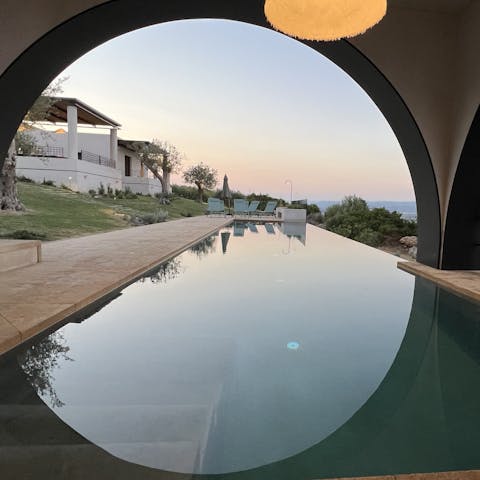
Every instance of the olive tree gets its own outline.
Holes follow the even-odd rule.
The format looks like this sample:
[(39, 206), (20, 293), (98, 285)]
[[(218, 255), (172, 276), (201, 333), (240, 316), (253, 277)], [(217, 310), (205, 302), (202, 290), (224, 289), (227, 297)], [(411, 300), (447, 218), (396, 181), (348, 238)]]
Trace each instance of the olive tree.
[(25, 209), (18, 196), (16, 181), (16, 152), (17, 148), (21, 148), (24, 154), (31, 154), (37, 144), (35, 138), (28, 132), (35, 128), (37, 123), (46, 120), (49, 111), (57, 99), (54, 96), (62, 92), (62, 85), (66, 78), (60, 78), (54, 83), (47, 87), (39, 98), (35, 102), (29, 110), (23, 120), (11, 144), (4, 162), (3, 168), (0, 173), (0, 210), (23, 211)]
[(171, 193), (171, 174), (180, 172), (183, 158), (182, 154), (178, 150), (175, 146), (165, 141), (161, 141), (153, 138), (152, 142), (134, 142), (133, 146), (137, 152), (142, 163), (160, 182), (162, 189), (162, 199)]
[(187, 184), (193, 184), (197, 187), (199, 196), (198, 197), (199, 202), (203, 202), (203, 193), (205, 189), (213, 189), (216, 185), (218, 181), (217, 178), (217, 170), (214, 169), (202, 163), (190, 167), (186, 172), (185, 170), (183, 177)]

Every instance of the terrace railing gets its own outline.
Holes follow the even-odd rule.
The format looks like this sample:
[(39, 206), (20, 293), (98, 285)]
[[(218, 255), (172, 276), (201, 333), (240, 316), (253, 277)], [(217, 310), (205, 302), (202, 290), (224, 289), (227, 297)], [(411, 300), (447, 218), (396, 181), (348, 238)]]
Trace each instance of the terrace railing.
[(78, 159), (81, 160), (96, 164), (101, 165), (112, 168), (116, 167), (114, 160), (97, 154), (83, 150), (78, 153)]
[(21, 148), (17, 149), (17, 155), (24, 156), (49, 157), (57, 157), (64, 158), (64, 151), (63, 147), (53, 146), (44, 146), (36, 145), (27, 151), (23, 151)]

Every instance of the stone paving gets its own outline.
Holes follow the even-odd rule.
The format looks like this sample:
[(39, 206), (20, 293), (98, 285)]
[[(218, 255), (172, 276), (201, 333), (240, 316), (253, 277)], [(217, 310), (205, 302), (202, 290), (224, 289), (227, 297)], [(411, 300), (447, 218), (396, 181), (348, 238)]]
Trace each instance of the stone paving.
[(177, 254), (219, 228), (230, 223), (232, 218), (202, 216), (146, 226), (126, 229), (78, 238), (42, 243), (42, 259), (40, 263), (0, 274), (0, 355), (52, 326), (114, 290), (126, 284), (159, 263)]
[(421, 276), (435, 283), (444, 288), (460, 295), (466, 298), (480, 301), (480, 270), (473, 271), (457, 270), (440, 270), (415, 262), (399, 262), (397, 267), (412, 274)]
[(469, 471), (460, 471), (442, 472), (428, 473), (406, 474), (392, 475), (368, 477), (354, 477), (331, 479), (332, 480), (480, 480), (480, 471), (476, 470), (471, 470)]

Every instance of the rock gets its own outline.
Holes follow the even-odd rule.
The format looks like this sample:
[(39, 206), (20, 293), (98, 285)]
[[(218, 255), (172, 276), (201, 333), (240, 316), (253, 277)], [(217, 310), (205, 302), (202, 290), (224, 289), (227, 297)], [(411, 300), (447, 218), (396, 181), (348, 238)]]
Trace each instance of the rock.
[(404, 236), (406, 237), (402, 237), (399, 241), (402, 245), (408, 248), (416, 247), (417, 245), (417, 237), (415, 236)]

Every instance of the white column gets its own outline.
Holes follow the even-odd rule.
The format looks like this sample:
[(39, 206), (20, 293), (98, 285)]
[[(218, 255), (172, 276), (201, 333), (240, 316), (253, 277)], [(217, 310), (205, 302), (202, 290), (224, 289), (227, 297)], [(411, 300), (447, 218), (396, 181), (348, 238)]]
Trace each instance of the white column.
[(113, 127), (110, 131), (110, 157), (113, 161), (115, 168), (117, 168), (118, 154), (118, 133), (117, 135), (118, 129)]
[(78, 160), (78, 118), (77, 107), (73, 106), (67, 106), (68, 137), (68, 158)]

